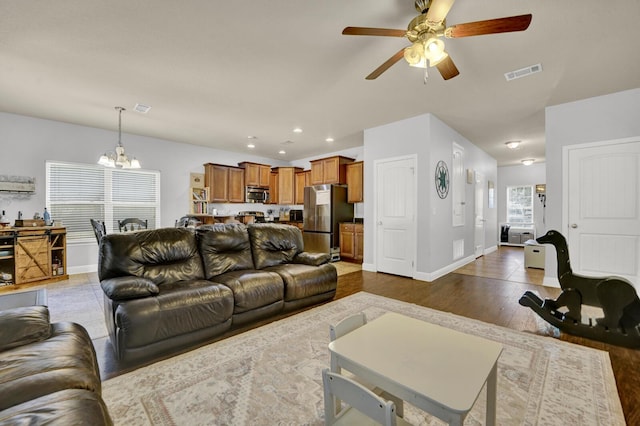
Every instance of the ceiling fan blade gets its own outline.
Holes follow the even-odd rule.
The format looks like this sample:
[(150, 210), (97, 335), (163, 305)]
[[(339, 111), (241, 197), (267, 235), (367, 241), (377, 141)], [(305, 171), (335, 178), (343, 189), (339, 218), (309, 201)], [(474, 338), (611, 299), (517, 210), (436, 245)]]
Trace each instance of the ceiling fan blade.
[(444, 80), (448, 80), (459, 75), (459, 71), (452, 60), (450, 56), (448, 56), (436, 65), (438, 70), (442, 76)]
[(455, 0), (432, 0), (427, 13), (426, 19), (429, 24), (435, 26), (439, 25), (445, 19)]
[(400, 60), (404, 57), (404, 48), (403, 48), (385, 62), (365, 78), (368, 80), (372, 80), (378, 77), (389, 68)]
[(376, 36), (403, 37), (406, 35), (406, 30), (390, 29), (378, 28), (356, 27), (346, 27), (342, 32), (343, 35), (353, 35)]
[(467, 23), (455, 25), (450, 27), (445, 30), (445, 37), (450, 38), (456, 38), (508, 32), (523, 31), (528, 28), (532, 19), (532, 14), (523, 15), (494, 19)]

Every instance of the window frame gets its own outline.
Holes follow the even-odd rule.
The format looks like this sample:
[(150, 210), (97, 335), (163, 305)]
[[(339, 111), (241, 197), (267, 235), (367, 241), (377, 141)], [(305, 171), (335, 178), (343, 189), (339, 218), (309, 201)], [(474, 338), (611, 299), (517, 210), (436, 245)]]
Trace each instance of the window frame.
[[(67, 245), (96, 242), (89, 219), (104, 220), (107, 233), (119, 232), (114, 222), (114, 210), (121, 208), (150, 208), (154, 210), (155, 221), (151, 220), (148, 224), (150, 229), (160, 227), (161, 203), (160, 197), (161, 189), (161, 176), (160, 171), (143, 169), (131, 169), (113, 168), (90, 164), (46, 160), (46, 198), (45, 202), (48, 210), (52, 212), (52, 217), (55, 222), (56, 218), (53, 213), (56, 209), (51, 206), (71, 205), (102, 206), (102, 217), (94, 215), (87, 217), (79, 222), (82, 226), (82, 231), (71, 230), (67, 226)], [(88, 200), (84, 199), (52, 200), (52, 171), (55, 167), (76, 169), (80, 171), (85, 170), (88, 179), (97, 172), (102, 172), (103, 179), (101, 199)], [(150, 184), (141, 189), (151, 201), (113, 201), (119, 198), (130, 198), (136, 191), (114, 194), (114, 180), (118, 181), (118, 176), (124, 179), (135, 178), (135, 175), (145, 175)], [(79, 233), (84, 235), (78, 237)], [(62, 226), (66, 226), (63, 221)]]
[[(506, 187), (506, 192), (505, 196), (506, 201), (505, 206), (506, 211), (505, 212), (506, 223), (518, 226), (529, 226), (534, 225), (535, 221), (534, 196), (535, 194), (534, 185), (511, 185)], [(510, 207), (512, 206), (511, 197), (512, 189), (519, 189), (528, 190), (530, 193), (530, 204), (528, 205), (520, 203), (521, 204), (516, 204), (514, 208), (518, 208), (524, 211), (530, 210), (530, 221), (524, 221), (527, 216), (528, 215), (524, 213), (519, 216), (523, 219), (515, 222), (511, 219), (518, 216), (511, 216), (510, 211), (514, 209)], [(526, 193), (522, 195), (526, 197)]]

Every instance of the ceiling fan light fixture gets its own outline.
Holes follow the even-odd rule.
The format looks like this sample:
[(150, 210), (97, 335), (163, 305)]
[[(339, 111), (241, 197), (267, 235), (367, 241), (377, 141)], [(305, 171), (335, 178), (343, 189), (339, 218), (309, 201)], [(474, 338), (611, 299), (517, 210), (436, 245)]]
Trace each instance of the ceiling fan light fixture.
[(424, 49), (423, 45), (419, 42), (415, 42), (404, 50), (404, 57), (410, 66), (422, 68), (426, 68), (427, 64), (426, 59), (423, 53)]
[(430, 34), (424, 44), (424, 56), (431, 61), (434, 60), (441, 59), (442, 55), (444, 51), (444, 42), (434, 34)]
[(429, 60), (429, 65), (433, 67), (434, 66), (436, 66), (441, 62), (448, 57), (449, 57), (448, 53), (445, 51), (443, 51), (441, 55), (439, 57), (435, 58)]

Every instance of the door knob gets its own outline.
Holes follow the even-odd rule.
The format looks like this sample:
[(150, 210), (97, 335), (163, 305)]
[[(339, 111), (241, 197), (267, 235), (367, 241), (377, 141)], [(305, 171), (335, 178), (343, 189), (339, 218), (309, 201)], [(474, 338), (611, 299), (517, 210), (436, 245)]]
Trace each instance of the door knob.
[(578, 227), (578, 225), (574, 223), (575, 224), (571, 224), (571, 228), (575, 228), (574, 229)]
[(380, 227), (382, 225), (382, 221), (378, 221), (377, 223)]

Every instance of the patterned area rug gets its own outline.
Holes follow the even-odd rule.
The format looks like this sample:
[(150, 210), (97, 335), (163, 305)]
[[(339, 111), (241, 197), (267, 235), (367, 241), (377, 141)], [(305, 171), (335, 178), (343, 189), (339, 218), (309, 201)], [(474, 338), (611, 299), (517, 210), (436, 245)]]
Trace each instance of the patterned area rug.
[[(504, 345), (498, 369), (497, 425), (625, 425), (608, 353), (564, 342), (548, 337), (537, 336), (362, 292), (293, 316), (106, 381), (103, 385), (103, 396), (116, 425), (323, 425), (323, 404), (321, 370), (329, 365), (328, 344), (328, 325), (361, 310), (372, 320), (389, 311), (395, 312), (496, 341)], [(443, 425), (441, 421), (405, 403), (405, 419), (416, 425)], [(485, 389), (465, 420), (465, 425), (484, 425)]]

